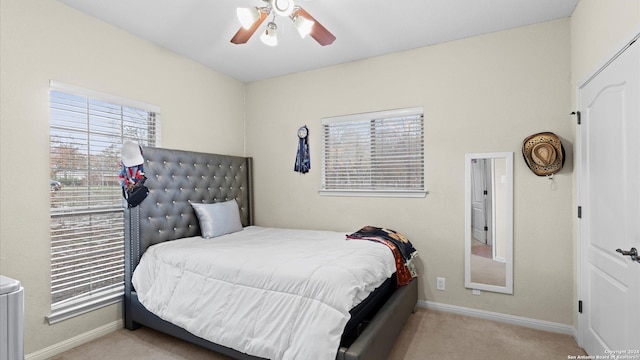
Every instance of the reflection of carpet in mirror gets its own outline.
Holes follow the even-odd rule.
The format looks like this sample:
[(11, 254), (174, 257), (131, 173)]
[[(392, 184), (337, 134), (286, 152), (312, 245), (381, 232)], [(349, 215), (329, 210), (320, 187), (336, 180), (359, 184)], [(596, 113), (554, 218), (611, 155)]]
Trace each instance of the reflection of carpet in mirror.
[(492, 247), (486, 244), (484, 244), (479, 241), (473, 238), (472, 243), (471, 253), (480, 256), (491, 259), (492, 257)]
[(471, 282), (491, 285), (502, 286), (506, 286), (506, 267), (505, 263), (495, 261), (491, 259), (471, 254)]

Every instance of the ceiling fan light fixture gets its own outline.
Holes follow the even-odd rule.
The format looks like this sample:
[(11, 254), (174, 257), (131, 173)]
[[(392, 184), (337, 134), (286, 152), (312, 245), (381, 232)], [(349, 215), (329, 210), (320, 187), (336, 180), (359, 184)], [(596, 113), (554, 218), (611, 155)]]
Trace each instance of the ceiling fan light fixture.
[(303, 8), (295, 5), (294, 0), (262, 0), (267, 5), (262, 7), (236, 8), (237, 16), (242, 24), (242, 26), (231, 39), (231, 43), (236, 44), (246, 44), (248, 40), (252, 37), (261, 26), (268, 16), (273, 16), (273, 19), (267, 24), (267, 28), (260, 36), (262, 42), (270, 46), (277, 46), (277, 27), (275, 23), (276, 17), (280, 16), (289, 18), (303, 39), (308, 35), (322, 46), (326, 46), (333, 43), (336, 37)]
[(304, 38), (311, 33), (311, 31), (315, 22), (308, 19), (300, 15), (295, 15), (292, 19), (294, 25), (298, 31), (301, 37)]
[(260, 37), (261, 41), (265, 44), (269, 46), (276, 46), (277, 44), (277, 25), (273, 22), (269, 22), (265, 31)]
[(256, 7), (251, 7), (247, 8), (237, 8), (236, 13), (237, 11), (237, 16), (243, 28), (248, 29), (260, 18), (260, 10)]

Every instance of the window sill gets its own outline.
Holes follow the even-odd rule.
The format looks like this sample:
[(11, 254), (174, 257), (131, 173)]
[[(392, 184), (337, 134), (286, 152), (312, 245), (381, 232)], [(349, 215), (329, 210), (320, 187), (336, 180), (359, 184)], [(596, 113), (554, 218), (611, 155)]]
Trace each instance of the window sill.
[(412, 191), (404, 190), (400, 191), (396, 190), (319, 190), (319, 195), (324, 196), (331, 196), (354, 197), (385, 197), (408, 198), (425, 198), (428, 192), (425, 190), (420, 190)]
[(51, 315), (45, 316), (45, 318), (49, 325), (51, 325), (89, 312), (106, 306), (118, 303), (123, 301), (123, 289), (121, 287), (119, 291), (115, 292), (91, 299), (87, 299), (83, 301), (60, 305), (52, 307)]

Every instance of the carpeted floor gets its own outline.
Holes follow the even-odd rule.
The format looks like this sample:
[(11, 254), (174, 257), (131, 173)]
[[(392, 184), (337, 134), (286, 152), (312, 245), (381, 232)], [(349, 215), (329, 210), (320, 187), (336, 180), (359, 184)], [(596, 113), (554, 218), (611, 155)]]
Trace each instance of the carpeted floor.
[[(474, 359), (482, 360), (523, 359), (543, 360), (560, 359), (567, 359), (569, 355), (587, 355), (577, 345), (571, 336), (547, 332), (454, 314), (419, 308), (417, 312), (411, 315), (394, 347), (388, 357), (389, 360)], [(113, 359), (168, 360), (229, 360), (229, 358), (146, 328), (142, 328), (136, 331), (120, 330), (51, 358), (50, 360), (109, 360)]]
[(505, 286), (506, 282), (506, 263), (493, 260), (492, 259), (472, 254), (471, 257), (471, 282), (499, 286)]

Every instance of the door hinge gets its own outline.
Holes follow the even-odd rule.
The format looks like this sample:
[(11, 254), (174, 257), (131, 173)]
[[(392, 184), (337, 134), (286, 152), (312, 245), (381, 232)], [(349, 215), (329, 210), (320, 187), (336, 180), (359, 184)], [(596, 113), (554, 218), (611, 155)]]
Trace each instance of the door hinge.
[(484, 231), (488, 231), (488, 229), (489, 231), (488, 226), (484, 226)]
[(488, 195), (488, 190), (484, 190), (483, 193), (484, 195)]
[(580, 206), (578, 206), (577, 212), (578, 218), (582, 218), (582, 207)]
[(581, 123), (581, 115), (580, 111), (574, 111), (576, 112), (572, 112), (571, 115), (576, 115), (577, 117), (577, 124), (580, 125)]
[(581, 313), (583, 312), (583, 304), (582, 300), (579, 300), (578, 303), (578, 312)]

